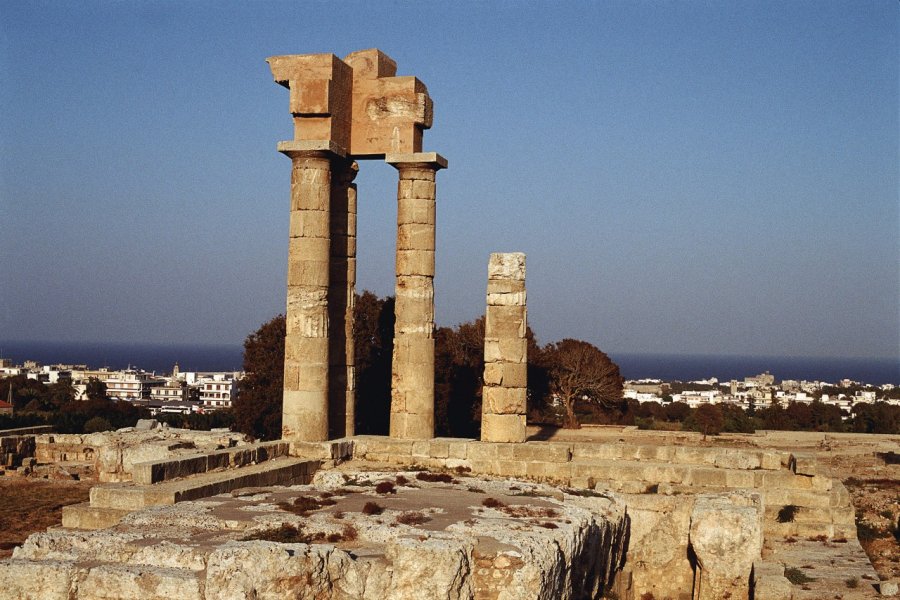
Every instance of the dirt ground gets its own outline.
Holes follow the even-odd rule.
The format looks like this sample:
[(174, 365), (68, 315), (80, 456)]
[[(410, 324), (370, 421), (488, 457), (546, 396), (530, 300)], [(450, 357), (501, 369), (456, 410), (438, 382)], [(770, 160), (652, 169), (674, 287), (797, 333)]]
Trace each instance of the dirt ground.
[(22, 544), (30, 534), (61, 524), (62, 506), (86, 501), (93, 482), (87, 481), (50, 480), (13, 477), (0, 477), (0, 559), (10, 557), (14, 547)]

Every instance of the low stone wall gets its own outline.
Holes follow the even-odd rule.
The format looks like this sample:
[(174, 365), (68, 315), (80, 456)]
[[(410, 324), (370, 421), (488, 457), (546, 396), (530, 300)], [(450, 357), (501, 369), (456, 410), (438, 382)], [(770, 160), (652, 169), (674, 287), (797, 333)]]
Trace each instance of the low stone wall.
[(120, 482), (131, 481), (135, 464), (169, 459), (180, 454), (208, 453), (249, 443), (246, 435), (223, 431), (196, 431), (161, 427), (150, 430), (130, 429), (90, 434), (42, 434), (35, 437), (35, 457), (39, 463), (80, 463), (90, 465), (97, 480), (101, 482)]

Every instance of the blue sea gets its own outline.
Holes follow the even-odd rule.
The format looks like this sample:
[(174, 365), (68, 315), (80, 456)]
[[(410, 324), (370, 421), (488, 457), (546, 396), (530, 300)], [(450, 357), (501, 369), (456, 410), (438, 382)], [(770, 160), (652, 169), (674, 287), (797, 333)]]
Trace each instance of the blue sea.
[[(835, 382), (846, 379), (879, 385), (887, 383), (900, 385), (900, 359), (881, 359), (708, 355), (685, 355), (609, 353), (626, 379), (652, 378), (687, 381), (716, 377), (721, 381), (739, 379), (769, 371), (778, 380), (790, 379)], [(0, 341), (0, 358), (11, 358), (16, 365), (30, 359), (45, 364), (85, 364), (92, 368), (106, 366), (116, 369), (134, 366), (159, 373), (170, 373), (176, 361), (182, 371), (234, 371), (242, 369), (242, 345), (169, 345)]]

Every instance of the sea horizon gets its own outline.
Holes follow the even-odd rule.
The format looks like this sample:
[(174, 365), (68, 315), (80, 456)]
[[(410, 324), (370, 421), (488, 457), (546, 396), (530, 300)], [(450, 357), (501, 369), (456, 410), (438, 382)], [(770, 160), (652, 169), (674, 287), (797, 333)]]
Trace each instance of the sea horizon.
[[(691, 381), (716, 377), (721, 382), (753, 376), (768, 371), (778, 380), (803, 380), (835, 383), (845, 379), (876, 385), (891, 384), (900, 385), (900, 359), (888, 358), (775, 356), (607, 352), (625, 379), (653, 379)], [(177, 362), (181, 371), (242, 371), (243, 349), (242, 344), (154, 344), (83, 342), (61, 342), (0, 340), (0, 358), (9, 358), (17, 365), (31, 359), (42, 364), (83, 364), (93, 368), (123, 369), (130, 366), (162, 374), (170, 373)]]

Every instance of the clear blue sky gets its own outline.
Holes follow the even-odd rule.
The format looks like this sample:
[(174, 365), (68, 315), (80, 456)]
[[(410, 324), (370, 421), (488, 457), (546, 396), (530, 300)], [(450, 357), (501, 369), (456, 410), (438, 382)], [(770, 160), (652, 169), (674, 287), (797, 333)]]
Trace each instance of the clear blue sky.
[[(526, 251), (528, 258), (529, 320), (541, 342), (576, 336), (611, 352), (889, 357), (900, 355), (900, 225), (898, 189), (898, 4), (895, 0), (783, 2), (230, 2), (1, 2), (0, 7), (0, 339), (236, 343), (284, 307), (289, 200), (289, 160), (275, 151), (276, 141), (291, 138), (287, 91), (273, 83), (265, 58), (277, 54), (335, 52), (379, 47), (398, 62), (399, 74), (416, 75), (427, 84), (435, 105), (434, 127), (425, 136), (425, 150), (441, 152), (451, 162), (438, 183), (437, 321), (446, 326), (473, 319), (483, 312), (487, 258), (491, 251)], [(383, 296), (393, 292), (396, 171), (381, 161), (366, 161), (360, 175), (359, 283)]]

